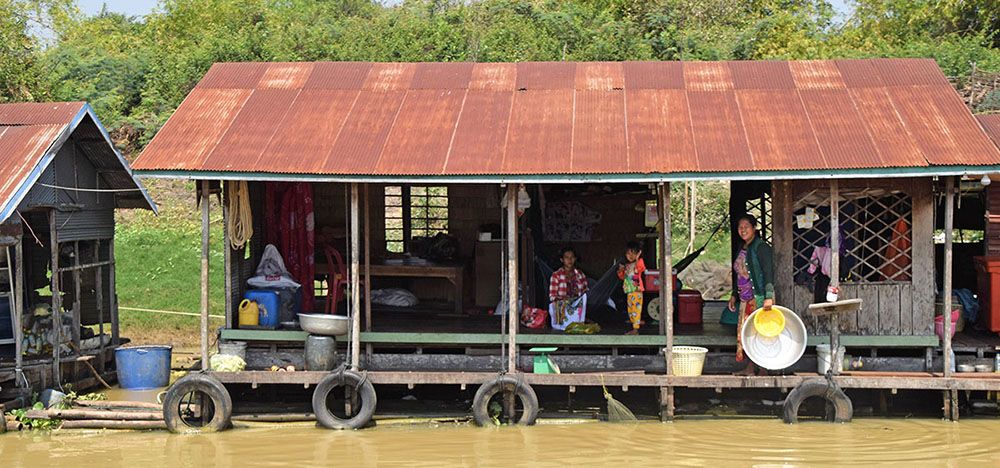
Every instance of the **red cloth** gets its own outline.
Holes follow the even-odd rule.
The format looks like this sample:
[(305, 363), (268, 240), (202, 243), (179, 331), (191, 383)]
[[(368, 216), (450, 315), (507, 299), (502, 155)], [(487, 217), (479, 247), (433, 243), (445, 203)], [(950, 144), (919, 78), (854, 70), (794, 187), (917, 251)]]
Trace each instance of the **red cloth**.
[(266, 233), (267, 242), (276, 246), (281, 254), (288, 270), (294, 279), (302, 285), (302, 307), (304, 311), (314, 311), (314, 301), (313, 281), (315, 276), (314, 253), (315, 249), (314, 232), (315, 228), (312, 186), (308, 183), (284, 183), (270, 182), (265, 185), (266, 195), (266, 208), (265, 221), (267, 226)]
[(552, 274), (550, 281), (550, 288), (549, 295), (550, 301), (560, 300), (578, 297), (587, 292), (588, 288), (587, 278), (580, 270), (575, 269), (570, 273), (561, 267)]
[(910, 274), (904, 273), (910, 265), (911, 261), (908, 255), (911, 248), (911, 241), (909, 237), (909, 225), (905, 219), (899, 219), (895, 224), (892, 233), (891, 239), (886, 248), (885, 257), (887, 261), (882, 267), (880, 271), (885, 280), (890, 281), (910, 281)]

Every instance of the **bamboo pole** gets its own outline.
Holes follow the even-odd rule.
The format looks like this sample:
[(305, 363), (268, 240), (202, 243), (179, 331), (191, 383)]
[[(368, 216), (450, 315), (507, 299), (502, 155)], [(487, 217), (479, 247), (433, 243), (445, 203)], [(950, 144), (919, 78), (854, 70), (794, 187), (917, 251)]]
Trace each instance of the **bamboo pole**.
[[(364, 305), (365, 311), (365, 331), (372, 331), (371, 287), (370, 276), (370, 262), (371, 254), (370, 231), (370, 184), (366, 183), (364, 186), (364, 195), (363, 199), (364, 205), (364, 294), (365, 300)], [(373, 351), (373, 347), (369, 342), (366, 346), (366, 358), (370, 359)]]
[(77, 400), (72, 404), (79, 406), (89, 408), (109, 408), (122, 409), (133, 408), (155, 410), (162, 410), (163, 405), (149, 402), (129, 401), (101, 400)]
[(359, 192), (357, 183), (351, 183), (350, 188), (351, 192), (350, 197), (350, 245), (351, 251), (350, 282), (351, 304), (350, 312), (351, 320), (351, 352), (350, 360), (352, 369), (358, 370), (360, 362), (360, 298), (359, 231)]
[[(831, 242), (831, 267), (830, 288), (839, 288), (840, 268), (840, 240), (839, 199), (839, 187), (837, 178), (830, 181), (830, 199), (831, 213), (830, 226), (831, 232), (830, 236)], [(831, 372), (835, 375), (839, 374), (841, 370), (842, 364), (839, 360), (839, 332), (840, 322), (838, 313), (834, 313), (830, 315), (830, 332), (831, 338), (830, 343), (831, 361), (832, 365), (830, 366)]]
[(128, 430), (141, 430), (166, 429), (166, 425), (164, 421), (110, 420), (69, 420), (61, 422), (60, 429), (105, 429)]
[[(952, 339), (951, 334), (952, 326), (951, 322), (952, 298), (953, 238), (954, 212), (954, 177), (945, 177), (945, 197), (944, 230), (945, 237), (943, 275), (943, 301), (944, 305), (943, 318), (944, 335), (943, 340), (944, 367), (943, 372), (946, 377), (952, 377)], [(957, 408), (953, 408), (952, 414), (957, 413)]]
[(25, 388), (25, 380), (22, 367), (23, 365), (23, 332), (22, 317), (26, 309), (24, 305), (24, 283), (23, 238), (18, 235), (15, 251), (16, 286), (14, 294), (14, 307), (12, 307), (12, 311), (15, 341), (15, 386), (21, 388)]
[(74, 286), (74, 300), (72, 316), (73, 320), (72, 341), (76, 348), (78, 354), (81, 340), (80, 329), (82, 321), (81, 281), (80, 262), (80, 245), (79, 241), (74, 241), (74, 270), (72, 274)]
[(209, 182), (204, 179), (201, 183), (202, 201), (201, 214), (202, 229), (201, 236), (201, 310), (200, 331), (201, 369), (206, 371), (209, 367), (209, 344), (208, 340), (209, 314), (209, 236), (210, 229), (209, 222), (210, 207)]
[(139, 421), (151, 421), (164, 420), (163, 411), (116, 411), (97, 409), (62, 409), (50, 408), (42, 410), (28, 410), (25, 414), (26, 418), (39, 419), (63, 419), (86, 420), (116, 420)]
[[(96, 304), (98, 316), (98, 324), (99, 352), (102, 357), (99, 362), (98, 366), (101, 372), (106, 371), (106, 363), (104, 358), (105, 344), (103, 339), (103, 335), (105, 330), (104, 311), (104, 289), (103, 272), (104, 270), (102, 266), (98, 266), (95, 271), (95, 286)], [(100, 260), (101, 245), (101, 241), (98, 241), (94, 256), (95, 261)]]
[(508, 326), (507, 373), (517, 372), (517, 354), (516, 339), (518, 328), (518, 291), (517, 226), (517, 198), (518, 188), (516, 184), (507, 184), (507, 247), (508, 317)]
[(673, 294), (671, 230), (672, 229), (670, 203), (670, 183), (660, 183), (660, 215), (662, 219), (661, 243), (661, 269), (660, 273), (661, 289), (661, 323), (665, 323), (665, 355), (667, 375), (672, 375), (672, 350), (674, 338), (673, 307)]
[(232, 264), (233, 254), (232, 256), (233, 248), (229, 240), (232, 234), (229, 230), (229, 218), (231, 214), (229, 211), (229, 203), (231, 184), (224, 180), (222, 189), (224, 198), (222, 204), (223, 221), (224, 271), (224, 283), (225, 297), (224, 301), (225, 317), (224, 327), (229, 328), (235, 328), (238, 321), (235, 318), (234, 309), (233, 286), (232, 282), (233, 274)]
[(112, 341), (112, 345), (116, 347), (120, 344), (119, 312), (116, 289), (116, 271), (115, 248), (115, 241), (112, 237), (109, 242), (109, 258), (111, 262), (109, 269), (109, 280), (110, 308), (109, 312), (111, 321)]
[(50, 287), (52, 295), (52, 322), (53, 344), (52, 359), (53, 371), (53, 379), (56, 386), (61, 386), (60, 352), (62, 337), (61, 314), (60, 310), (62, 306), (59, 267), (59, 253), (58, 238), (56, 222), (56, 212), (53, 208), (48, 214), (50, 243), (50, 252), (51, 282)]

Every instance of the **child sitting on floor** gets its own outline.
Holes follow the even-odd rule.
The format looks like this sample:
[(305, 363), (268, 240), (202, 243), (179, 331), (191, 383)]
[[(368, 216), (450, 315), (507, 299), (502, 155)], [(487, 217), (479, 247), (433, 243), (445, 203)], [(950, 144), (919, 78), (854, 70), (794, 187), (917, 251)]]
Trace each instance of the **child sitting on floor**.
[(627, 263), (619, 265), (618, 276), (623, 282), (623, 287), (627, 300), (627, 313), (633, 328), (626, 334), (637, 335), (641, 325), (641, 316), (643, 305), (643, 288), (642, 276), (646, 269), (642, 256), (641, 246), (636, 241), (629, 241), (626, 246), (626, 259)]

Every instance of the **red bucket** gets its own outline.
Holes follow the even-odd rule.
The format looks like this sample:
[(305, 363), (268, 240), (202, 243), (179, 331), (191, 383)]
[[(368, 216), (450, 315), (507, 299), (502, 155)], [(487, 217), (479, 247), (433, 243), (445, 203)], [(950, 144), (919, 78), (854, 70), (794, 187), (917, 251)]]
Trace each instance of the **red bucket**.
[[(940, 339), (944, 340), (944, 318), (943, 314), (935, 317), (935, 332)], [(956, 331), (956, 325), (960, 315), (960, 310), (957, 309), (952, 311), (951, 316), (951, 322), (950, 335), (953, 337)]]

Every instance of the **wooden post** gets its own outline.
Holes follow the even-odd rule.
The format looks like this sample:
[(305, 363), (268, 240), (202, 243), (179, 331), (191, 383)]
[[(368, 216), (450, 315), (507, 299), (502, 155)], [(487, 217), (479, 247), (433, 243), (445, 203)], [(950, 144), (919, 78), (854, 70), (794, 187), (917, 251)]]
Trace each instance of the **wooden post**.
[(52, 295), (52, 306), (53, 360), (53, 380), (56, 386), (61, 385), (60, 353), (62, 338), (62, 320), (60, 310), (62, 306), (59, 267), (59, 248), (56, 221), (56, 212), (53, 208), (48, 214), (50, 243), (51, 286), (50, 287)]
[(673, 319), (673, 298), (671, 228), (670, 183), (660, 183), (660, 200), (658, 200), (662, 229), (660, 236), (660, 271), (661, 291), (660, 295), (661, 321), (665, 334), (665, 347), (664, 351), (667, 375), (672, 375)]
[[(364, 293), (365, 301), (364, 305), (365, 311), (365, 331), (372, 331), (373, 327), (372, 322), (371, 297), (370, 266), (371, 251), (370, 236), (370, 184), (366, 183), (364, 186), (364, 195), (363, 199), (364, 205)], [(373, 347), (369, 342), (366, 346), (366, 357), (370, 359), (373, 351)]]
[(697, 203), (696, 199), (697, 193), (696, 182), (692, 181), (688, 183), (690, 187), (689, 223), (689, 232), (688, 245), (686, 250), (686, 254), (689, 254), (693, 252), (695, 248), (696, 224), (696, 217)]
[[(99, 266), (95, 268), (95, 284), (96, 304), (98, 316), (98, 330), (100, 359), (98, 363), (98, 369), (103, 373), (106, 369), (106, 359), (104, 358), (105, 346), (103, 339), (103, 335), (105, 330), (104, 315), (104, 295), (103, 266)], [(95, 263), (100, 262), (101, 245), (101, 241), (97, 241), (97, 245), (95, 249)]]
[(360, 322), (361, 318), (360, 307), (360, 286), (359, 243), (359, 192), (357, 183), (351, 183), (350, 187), (351, 193), (350, 198), (351, 202), (350, 213), (350, 244), (351, 252), (350, 281), (351, 305), (350, 309), (351, 321), (351, 352), (350, 361), (352, 370), (358, 370), (360, 362)]
[(201, 370), (209, 370), (209, 339), (208, 335), (209, 321), (209, 260), (210, 206), (209, 181), (203, 180), (201, 184), (201, 222), (202, 226), (201, 239), (201, 315), (200, 332)]
[(518, 188), (517, 184), (507, 184), (507, 244), (508, 320), (508, 340), (507, 373), (517, 372), (517, 354), (516, 337), (519, 326), (518, 315), (518, 295), (517, 222), (517, 196)]
[[(830, 202), (831, 212), (830, 227), (831, 231), (830, 235), (831, 247), (831, 267), (830, 288), (839, 288), (840, 266), (840, 261), (839, 254), (840, 250), (839, 215), (839, 187), (837, 178), (830, 181)], [(839, 359), (839, 332), (840, 322), (838, 313), (834, 313), (830, 315), (830, 335), (831, 371), (835, 376), (841, 372), (842, 363)]]
[[(23, 326), (21, 321), (26, 308), (24, 305), (24, 283), (23, 238), (18, 235), (15, 247), (15, 288), (13, 300), (14, 304), (12, 308), (12, 312), (15, 342), (15, 387), (24, 388), (25, 380), (22, 367), (23, 363)], [(10, 265), (9, 258), (8, 259), (8, 265)]]
[(79, 353), (81, 348), (80, 345), (81, 338), (80, 333), (80, 328), (82, 321), (81, 281), (80, 260), (81, 253), (79, 241), (74, 241), (74, 267), (76, 268), (73, 272), (74, 292), (72, 340), (75, 347), (75, 353)]
[(110, 263), (109, 272), (109, 292), (110, 308), (109, 312), (111, 321), (112, 345), (116, 348), (120, 343), (119, 313), (116, 288), (116, 270), (115, 247), (115, 241), (113, 237), (109, 240), (109, 259)]
[(238, 321), (234, 319), (234, 308), (232, 280), (233, 275), (232, 266), (232, 253), (233, 249), (229, 240), (232, 233), (229, 232), (229, 218), (231, 215), (229, 211), (229, 203), (231, 183), (224, 181), (222, 186), (223, 192), (223, 201), (222, 205), (223, 217), (223, 239), (224, 261), (224, 283), (225, 297), (224, 301), (225, 313), (225, 318), (224, 327), (229, 328), (235, 328)]
[[(952, 374), (952, 341), (951, 334), (952, 326), (951, 322), (952, 298), (953, 241), (954, 207), (954, 177), (945, 177), (945, 192), (944, 233), (945, 234), (943, 276), (943, 301), (944, 305), (943, 318), (944, 335), (943, 340), (943, 347), (944, 375), (949, 378)], [(953, 408), (952, 414), (957, 413), (957, 408)]]

